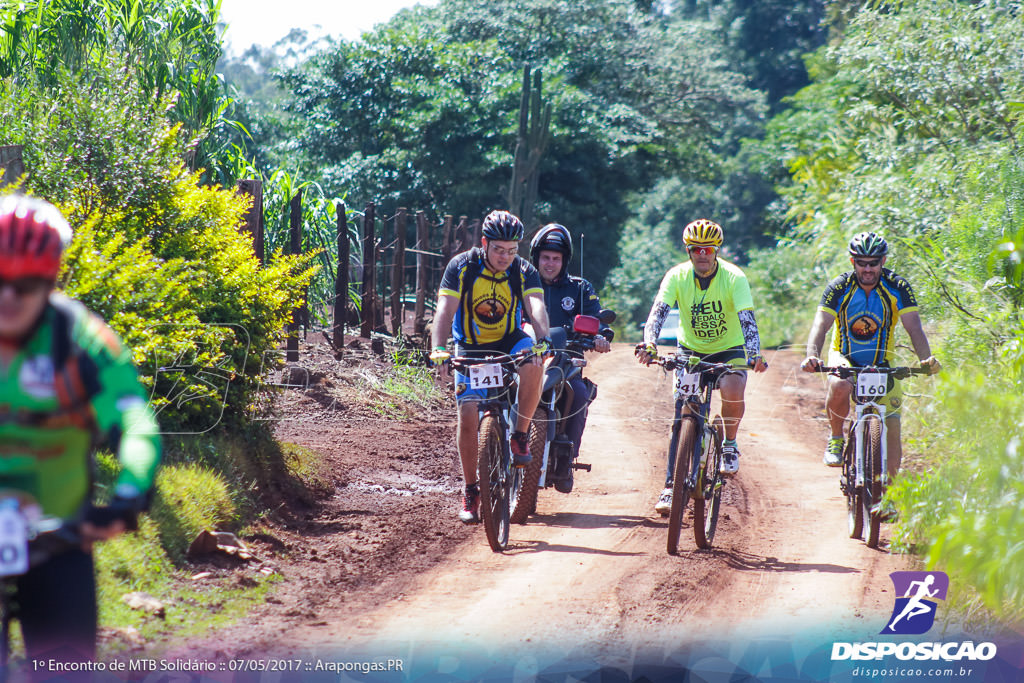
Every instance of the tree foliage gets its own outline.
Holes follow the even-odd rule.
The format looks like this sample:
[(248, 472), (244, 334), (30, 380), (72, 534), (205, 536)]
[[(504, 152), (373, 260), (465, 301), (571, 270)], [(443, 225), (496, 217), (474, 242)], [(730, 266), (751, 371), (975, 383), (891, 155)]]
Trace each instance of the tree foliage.
[(239, 231), (247, 201), (226, 189), (203, 187), (197, 174), (183, 166), (187, 140), (162, 115), (168, 100), (154, 103), (127, 65), (111, 65), (84, 83), (64, 72), (53, 87), (28, 79), (0, 81), (0, 138), (24, 146), (28, 173), (21, 188), (59, 204), (77, 234), (65, 260), (64, 289), (106, 319), (132, 349), (164, 431), (206, 431), (222, 419), (245, 420), (267, 367), (267, 354), (277, 347), (280, 334), (313, 274), (308, 258), (277, 257), (261, 269), (248, 235)]
[[(1021, 545), (1020, 493), (1024, 488), (1020, 458), (1024, 332), (1020, 312), (1019, 245), (1024, 226), (1020, 93), (1024, 91), (1024, 35), (1020, 30), (1021, 7), (1015, 2), (908, 1), (868, 4), (847, 23), (841, 40), (819, 51), (810, 63), (814, 82), (791, 99), (789, 109), (772, 120), (763, 148), (776, 150), (792, 171), (793, 184), (782, 189), (794, 227), (792, 235), (810, 263), (831, 264), (838, 272), (846, 240), (861, 229), (881, 231), (893, 246), (889, 264), (913, 282), (936, 351), (948, 371), (904, 412), (915, 418), (906, 430), (910, 446), (904, 475), (892, 493), (902, 513), (898, 545), (922, 549), (930, 563), (957, 574), (997, 613), (1019, 616), (1024, 608), (1024, 550)], [(780, 253), (764, 255), (763, 271), (783, 257)], [(763, 282), (761, 294), (770, 298), (775, 282)]]

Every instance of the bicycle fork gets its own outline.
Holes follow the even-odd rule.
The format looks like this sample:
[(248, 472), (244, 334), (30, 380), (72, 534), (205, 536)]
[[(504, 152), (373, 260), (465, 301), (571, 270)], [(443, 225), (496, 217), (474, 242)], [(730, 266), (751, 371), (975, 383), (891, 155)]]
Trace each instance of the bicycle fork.
[(863, 403), (857, 403), (855, 407), (855, 421), (853, 426), (855, 442), (855, 460), (856, 466), (854, 487), (861, 487), (865, 486), (864, 472), (866, 441), (865, 425), (866, 423), (865, 414), (870, 406), (876, 409), (880, 424), (881, 435), (880, 442), (882, 469), (879, 475), (884, 489), (888, 484), (887, 426), (885, 416), (886, 410), (885, 406), (873, 402)]

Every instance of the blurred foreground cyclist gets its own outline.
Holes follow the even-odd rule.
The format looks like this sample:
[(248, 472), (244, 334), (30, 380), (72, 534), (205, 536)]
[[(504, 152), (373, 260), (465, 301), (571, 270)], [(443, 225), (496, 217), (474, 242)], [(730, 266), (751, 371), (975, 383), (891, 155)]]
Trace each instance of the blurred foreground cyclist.
[[(35, 675), (47, 672), (45, 661), (80, 662), (95, 658), (98, 613), (91, 544), (135, 528), (137, 514), (147, 507), (161, 450), (156, 423), (127, 349), (100, 318), (55, 290), (62, 253), (71, 238), (71, 229), (56, 207), (35, 198), (12, 195), (0, 198), (0, 511), (16, 510), (30, 530), (38, 520), (51, 520), (69, 530), (76, 542), (52, 551), (23, 573), (13, 570), (6, 576), (13, 616), (19, 619), (28, 657), (44, 664)], [(123, 466), (108, 506), (99, 509), (91, 505), (94, 448), (101, 443), (113, 451)], [(2, 525), (0, 542), (11, 542), (8, 525)]]

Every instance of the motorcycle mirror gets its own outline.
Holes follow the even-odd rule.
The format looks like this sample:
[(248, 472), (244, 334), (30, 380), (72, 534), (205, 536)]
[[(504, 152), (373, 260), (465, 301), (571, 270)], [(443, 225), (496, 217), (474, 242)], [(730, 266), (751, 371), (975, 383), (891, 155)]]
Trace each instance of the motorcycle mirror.
[(598, 315), (599, 321), (605, 325), (609, 325), (614, 322), (617, 316), (615, 312), (609, 309), (601, 309)]
[(574, 320), (573, 326), (573, 330), (578, 333), (593, 336), (597, 334), (600, 330), (601, 321), (597, 317), (586, 315), (577, 315)]

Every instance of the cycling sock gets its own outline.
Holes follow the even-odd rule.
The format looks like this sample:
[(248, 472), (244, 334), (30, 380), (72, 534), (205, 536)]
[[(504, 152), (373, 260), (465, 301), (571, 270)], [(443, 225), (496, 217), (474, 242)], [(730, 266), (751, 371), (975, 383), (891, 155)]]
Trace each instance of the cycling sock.
[(736, 439), (725, 439), (723, 442), (723, 446), (730, 446), (735, 447), (737, 444)]
[(472, 484), (467, 484), (465, 487), (465, 494), (475, 493), (479, 493), (479, 483), (474, 483)]

